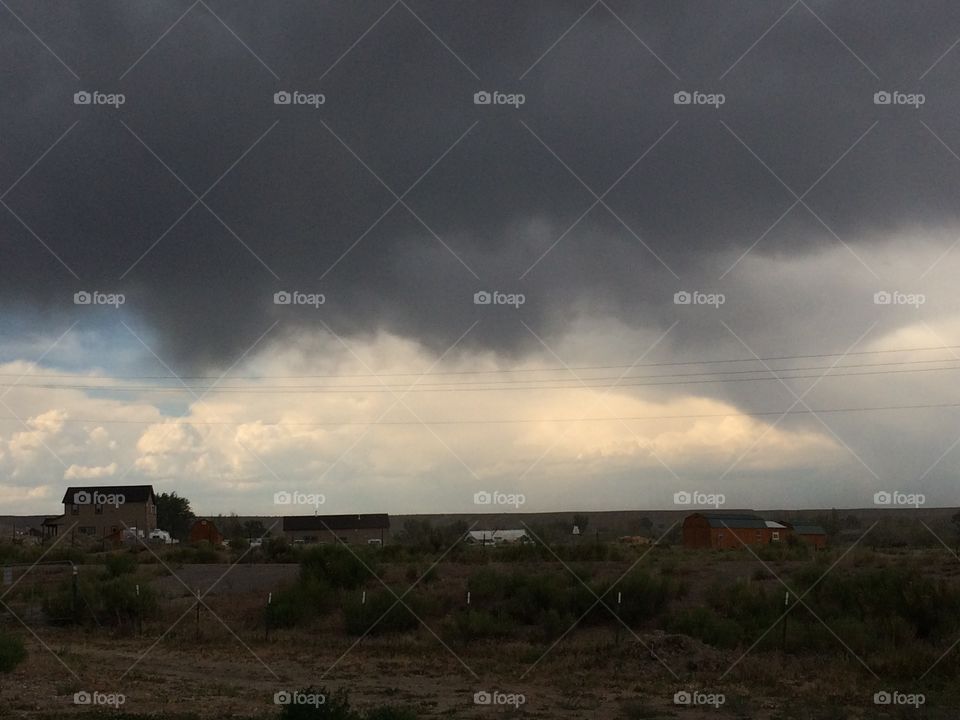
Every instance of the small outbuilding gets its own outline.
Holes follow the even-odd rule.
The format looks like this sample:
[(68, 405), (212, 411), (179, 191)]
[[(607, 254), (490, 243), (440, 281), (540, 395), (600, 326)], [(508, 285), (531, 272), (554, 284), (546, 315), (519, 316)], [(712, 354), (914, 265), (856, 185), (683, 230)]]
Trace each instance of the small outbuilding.
[(820, 526), (812, 525), (794, 525), (792, 529), (793, 534), (800, 540), (809, 544), (818, 550), (826, 547), (827, 538), (825, 529)]
[(197, 543), (202, 541), (206, 541), (213, 545), (219, 545), (223, 543), (223, 537), (215, 525), (211, 520), (202, 518), (195, 521), (190, 530), (189, 539), (189, 543)]
[(770, 543), (774, 529), (768, 527), (764, 519), (752, 513), (735, 513), (704, 512), (690, 514), (684, 519), (682, 531), (683, 546), (690, 548), (736, 549), (746, 546), (760, 545)]

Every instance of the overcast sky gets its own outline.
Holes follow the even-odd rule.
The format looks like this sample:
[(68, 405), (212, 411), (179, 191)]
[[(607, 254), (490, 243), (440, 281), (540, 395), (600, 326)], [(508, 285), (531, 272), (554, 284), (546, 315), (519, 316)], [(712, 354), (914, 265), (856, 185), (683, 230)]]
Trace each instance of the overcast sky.
[(922, 493), (928, 505), (957, 505), (960, 432), (960, 247), (960, 92), (960, 6), (952, 2), (594, 2), (425, 2), (43, 2), (6, 0), (0, 23), (0, 513), (54, 513), (66, 484), (147, 484), (190, 497), (198, 513), (314, 512), (273, 504), (278, 491), (323, 494), (323, 512), (473, 512), (477, 492), (521, 494), (524, 510), (673, 508), (677, 491), (720, 493), (732, 507), (782, 508), (870, 506), (879, 490)]

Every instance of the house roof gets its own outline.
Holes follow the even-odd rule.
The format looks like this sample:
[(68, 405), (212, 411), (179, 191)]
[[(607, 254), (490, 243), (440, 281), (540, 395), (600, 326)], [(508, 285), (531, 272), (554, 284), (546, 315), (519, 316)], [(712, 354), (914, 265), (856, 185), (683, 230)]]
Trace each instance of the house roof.
[(809, 535), (826, 535), (825, 529), (820, 526), (812, 525), (794, 525), (793, 529), (796, 534)]
[(766, 522), (757, 515), (745, 513), (727, 513), (706, 512), (700, 513), (708, 522), (709, 526), (713, 528), (718, 528), (763, 529), (767, 527)]
[(380, 529), (390, 529), (389, 518), (385, 512), (375, 514), (339, 515), (311, 516), (283, 516), (283, 531), (306, 531)]
[(784, 524), (776, 521), (766, 520), (765, 524), (767, 528), (776, 529), (785, 529), (788, 527)]
[(76, 493), (81, 492), (105, 494), (123, 494), (126, 503), (141, 503), (151, 499), (155, 502), (156, 498), (152, 485), (131, 485), (113, 486), (100, 485), (96, 486), (68, 486), (62, 501), (63, 504), (72, 504)]
[(486, 542), (491, 540), (495, 541), (514, 542), (523, 538), (527, 537), (527, 531), (524, 529), (505, 529), (503, 530), (476, 530), (468, 531), (468, 537), (476, 541)]

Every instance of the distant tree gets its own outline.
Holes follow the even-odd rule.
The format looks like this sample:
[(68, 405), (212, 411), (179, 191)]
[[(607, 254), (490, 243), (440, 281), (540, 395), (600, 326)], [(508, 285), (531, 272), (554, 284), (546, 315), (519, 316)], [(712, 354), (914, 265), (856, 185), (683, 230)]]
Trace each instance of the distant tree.
[(243, 525), (240, 521), (238, 516), (234, 511), (227, 516), (218, 515), (217, 526), (222, 536), (232, 542), (246, 538)]
[(244, 537), (248, 539), (257, 538), (261, 538), (266, 536), (270, 533), (264, 526), (262, 522), (258, 520), (248, 520), (243, 523), (243, 531)]
[(852, 514), (848, 514), (844, 520), (844, 527), (848, 529), (861, 529), (861, 521), (857, 516)]
[(951, 519), (954, 528), (957, 548), (960, 549), (960, 512), (956, 512)]
[(180, 540), (186, 540), (195, 517), (187, 498), (178, 496), (176, 492), (168, 493), (164, 492), (157, 496), (157, 520), (158, 528), (169, 532), (171, 536)]

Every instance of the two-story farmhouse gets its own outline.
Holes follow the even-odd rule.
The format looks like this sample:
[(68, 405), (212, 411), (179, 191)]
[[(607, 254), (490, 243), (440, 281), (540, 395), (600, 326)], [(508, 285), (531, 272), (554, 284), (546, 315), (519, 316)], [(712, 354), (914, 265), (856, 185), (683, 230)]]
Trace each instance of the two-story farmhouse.
[(100, 539), (119, 536), (126, 528), (134, 528), (145, 536), (157, 527), (157, 511), (156, 498), (152, 485), (130, 485), (126, 486), (102, 486), (68, 487), (63, 498), (64, 514), (45, 519), (43, 523), (44, 538), (55, 538), (68, 532), (71, 540)]

